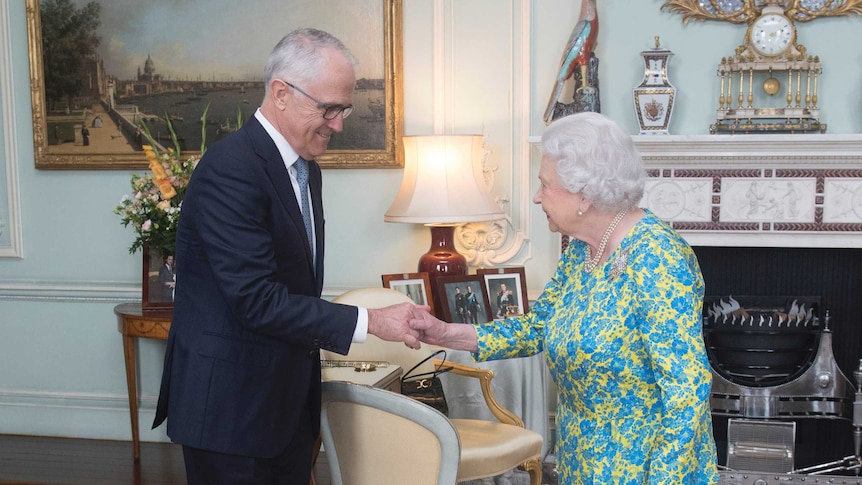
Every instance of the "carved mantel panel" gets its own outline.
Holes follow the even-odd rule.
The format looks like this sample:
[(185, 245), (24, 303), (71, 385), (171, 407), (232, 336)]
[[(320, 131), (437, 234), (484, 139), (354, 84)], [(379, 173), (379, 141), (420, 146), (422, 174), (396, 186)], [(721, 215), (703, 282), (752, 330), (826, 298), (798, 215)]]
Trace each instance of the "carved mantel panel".
[(692, 245), (711, 246), (808, 247), (862, 247), (862, 135), (791, 134), (773, 134), (769, 135), (747, 135), (635, 136), (634, 140), (644, 158), (649, 176), (642, 205), (673, 225)]

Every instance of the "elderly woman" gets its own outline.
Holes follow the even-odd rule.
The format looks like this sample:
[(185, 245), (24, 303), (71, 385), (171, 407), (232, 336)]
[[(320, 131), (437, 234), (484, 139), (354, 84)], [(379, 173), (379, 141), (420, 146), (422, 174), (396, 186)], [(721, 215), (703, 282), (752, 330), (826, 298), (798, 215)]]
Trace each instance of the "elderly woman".
[(701, 334), (701, 310), (704, 284), (694, 252), (676, 232), (649, 211), (637, 207), (644, 190), (645, 174), (641, 158), (628, 135), (616, 123), (597, 113), (579, 113), (555, 121), (543, 135), (540, 186), (533, 199), (545, 211), (550, 229), (572, 237), (550, 281), (528, 314), (477, 325), (449, 325), (427, 314), (410, 322), (427, 343), (473, 352), (478, 361), (544, 354), (559, 394), (557, 410), (557, 461), (561, 484), (635, 483), (640, 484), (701, 484), (718, 482), (709, 403), (711, 376)]

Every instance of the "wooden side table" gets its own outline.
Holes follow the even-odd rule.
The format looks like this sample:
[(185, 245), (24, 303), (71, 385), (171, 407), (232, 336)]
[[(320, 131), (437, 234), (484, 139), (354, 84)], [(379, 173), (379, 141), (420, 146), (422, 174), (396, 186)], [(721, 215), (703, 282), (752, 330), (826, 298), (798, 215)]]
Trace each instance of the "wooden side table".
[(136, 370), (135, 337), (167, 340), (171, 324), (172, 310), (143, 312), (140, 303), (125, 303), (115, 306), (114, 311), (117, 317), (119, 331), (122, 335), (132, 434), (134, 462), (140, 462), (140, 448), (138, 414), (138, 398), (137, 393)]

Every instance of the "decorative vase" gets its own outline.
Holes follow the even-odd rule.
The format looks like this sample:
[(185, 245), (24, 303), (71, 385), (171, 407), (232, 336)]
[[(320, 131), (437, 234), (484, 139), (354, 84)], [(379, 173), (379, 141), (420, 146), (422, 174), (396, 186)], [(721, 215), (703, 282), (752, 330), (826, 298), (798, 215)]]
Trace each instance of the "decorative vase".
[(633, 94), (636, 114), (640, 129), (639, 134), (669, 134), (668, 128), (673, 110), (676, 88), (670, 84), (667, 74), (667, 64), (672, 52), (660, 47), (659, 37), (655, 36), (655, 48), (641, 52), (645, 68), (644, 78), (640, 84), (633, 89)]

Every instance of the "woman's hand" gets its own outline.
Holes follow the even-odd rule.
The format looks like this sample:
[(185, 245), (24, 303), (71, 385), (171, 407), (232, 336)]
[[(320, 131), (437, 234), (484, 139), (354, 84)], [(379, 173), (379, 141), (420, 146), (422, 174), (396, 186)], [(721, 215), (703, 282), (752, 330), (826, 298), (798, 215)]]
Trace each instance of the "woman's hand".
[(453, 349), (475, 352), (478, 348), (476, 332), (473, 325), (448, 323), (436, 318), (426, 311), (414, 311), (414, 316), (409, 323), (411, 328), (419, 333), (419, 339), (427, 344), (436, 345)]

